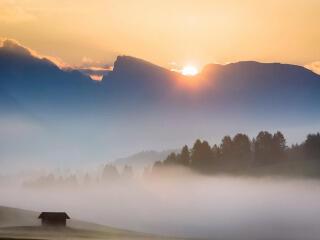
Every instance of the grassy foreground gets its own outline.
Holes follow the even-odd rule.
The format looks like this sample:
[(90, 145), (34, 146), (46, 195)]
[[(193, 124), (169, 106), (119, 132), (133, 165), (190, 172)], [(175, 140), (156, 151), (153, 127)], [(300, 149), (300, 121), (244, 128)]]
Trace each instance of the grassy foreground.
[(41, 239), (50, 240), (69, 239), (67, 240), (86, 239), (105, 239), (116, 240), (139, 239), (143, 240), (152, 239), (156, 240), (164, 239), (168, 240), (178, 238), (172, 238), (156, 236), (149, 234), (139, 233), (137, 232), (114, 228), (102, 225), (75, 220), (68, 221), (68, 227), (42, 227), (37, 217), (39, 213), (31, 211), (13, 208), (3, 207), (0, 206), (0, 240), (20, 240), (25, 239), (32, 240), (34, 239), (39, 240)]

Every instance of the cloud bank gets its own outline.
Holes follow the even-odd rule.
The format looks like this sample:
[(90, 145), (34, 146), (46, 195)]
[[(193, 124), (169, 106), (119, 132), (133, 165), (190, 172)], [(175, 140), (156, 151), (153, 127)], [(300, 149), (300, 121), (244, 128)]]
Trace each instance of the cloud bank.
[(318, 74), (320, 74), (320, 61), (316, 61), (305, 65), (304, 67)]

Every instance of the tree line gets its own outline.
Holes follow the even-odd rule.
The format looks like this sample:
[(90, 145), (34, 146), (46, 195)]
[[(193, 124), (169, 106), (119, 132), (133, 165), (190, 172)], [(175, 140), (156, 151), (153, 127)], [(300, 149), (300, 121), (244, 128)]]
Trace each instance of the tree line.
[[(320, 133), (313, 134), (309, 134), (304, 142), (300, 144), (293, 145), (288, 148), (285, 136), (279, 131), (273, 134), (267, 131), (261, 131), (255, 138), (251, 139), (246, 134), (238, 133), (233, 137), (227, 136), (223, 137), (220, 144), (211, 146), (208, 142), (197, 139), (190, 150), (186, 144), (179, 153), (170, 153), (165, 160), (156, 162), (153, 167), (152, 171), (156, 172), (169, 166), (183, 166), (204, 174), (221, 173), (246, 174), (263, 173), (288, 173), (301, 170), (302, 163), (313, 167), (318, 162), (320, 167)], [(316, 174), (320, 174), (320, 171)]]
[(104, 184), (110, 182), (131, 180), (135, 177), (134, 172), (132, 167), (126, 165), (119, 171), (116, 166), (111, 164), (107, 164), (101, 167), (101, 172), (93, 174), (89, 174), (88, 172), (83, 175), (74, 173), (68, 173), (64, 174), (53, 172), (46, 174), (41, 175), (32, 179), (28, 179), (23, 182), (23, 186), (28, 187), (46, 187), (44, 188), (53, 187), (74, 187), (84, 185), (84, 186), (92, 184), (100, 184), (98, 183)]

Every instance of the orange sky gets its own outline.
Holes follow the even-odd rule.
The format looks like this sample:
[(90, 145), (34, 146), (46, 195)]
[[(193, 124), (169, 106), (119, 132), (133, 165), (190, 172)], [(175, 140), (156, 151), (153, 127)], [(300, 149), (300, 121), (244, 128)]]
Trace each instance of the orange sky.
[(139, 57), (169, 68), (171, 63), (176, 62), (178, 66), (192, 64), (200, 67), (207, 63), (224, 63), (245, 60), (255, 60), (265, 62), (285, 62), (303, 65), (312, 63), (315, 67), (320, 59), (320, 0), (199, 0), (195, 1), (187, 0), (125, 0), (73, 0), (61, 1), (51, 0), (0, 0), (0, 31), (1, 37), (14, 39), (44, 55), (49, 55), (59, 58), (67, 63), (72, 65), (112, 63), (116, 55), (123, 54)]

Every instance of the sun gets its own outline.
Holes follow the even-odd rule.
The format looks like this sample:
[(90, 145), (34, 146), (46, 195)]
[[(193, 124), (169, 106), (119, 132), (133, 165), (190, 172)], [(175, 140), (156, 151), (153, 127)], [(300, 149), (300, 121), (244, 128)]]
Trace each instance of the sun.
[(182, 69), (181, 73), (186, 76), (194, 76), (198, 74), (198, 69), (195, 67), (191, 65), (186, 65), (188, 66), (184, 66)]

